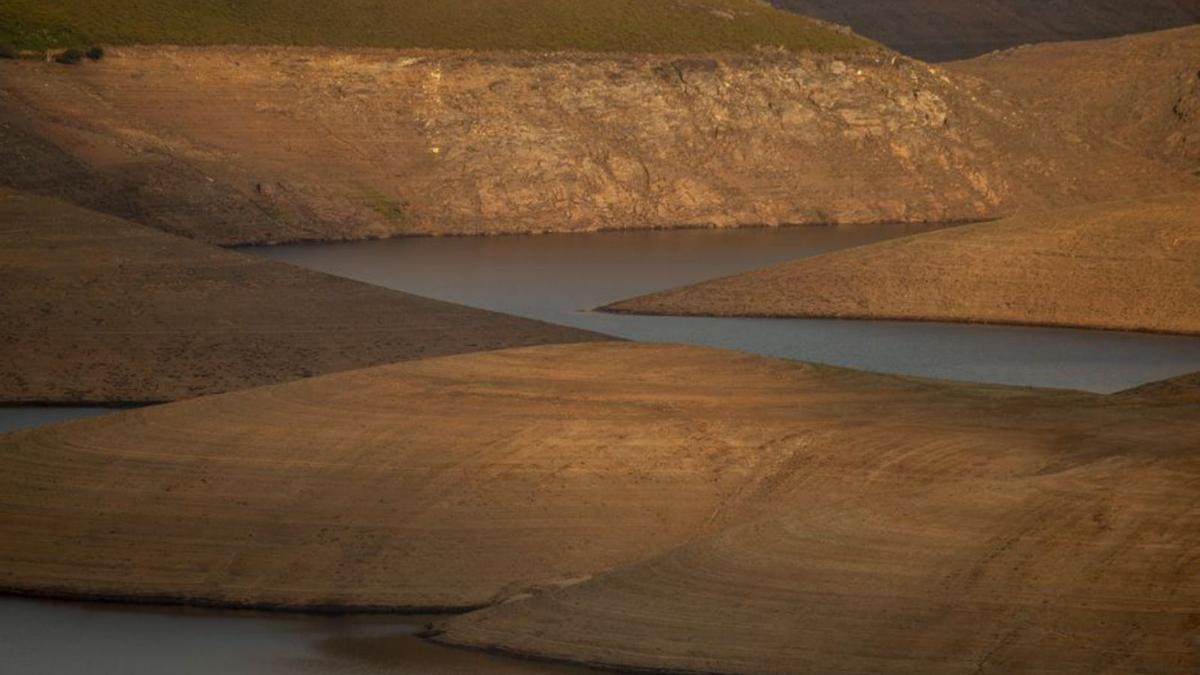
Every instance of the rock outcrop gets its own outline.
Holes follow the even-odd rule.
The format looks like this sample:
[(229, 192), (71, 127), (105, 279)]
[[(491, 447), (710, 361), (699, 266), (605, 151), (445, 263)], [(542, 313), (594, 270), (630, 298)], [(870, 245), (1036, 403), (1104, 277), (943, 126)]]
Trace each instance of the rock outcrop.
[(6, 184), (67, 199), (164, 229), (221, 244), (358, 238), (410, 234), (468, 234), (660, 227), (973, 220), (1089, 201), (1181, 189), (1193, 180), (1126, 152), (1096, 134), (1069, 134), (1024, 115), (1025, 102), (981, 81), (885, 52), (841, 56), (769, 52), (691, 57), (566, 54), (553, 55), (256, 48), (122, 48), (98, 64), (71, 69), (48, 64), (0, 63), (4, 141), (13, 150), (0, 159)]

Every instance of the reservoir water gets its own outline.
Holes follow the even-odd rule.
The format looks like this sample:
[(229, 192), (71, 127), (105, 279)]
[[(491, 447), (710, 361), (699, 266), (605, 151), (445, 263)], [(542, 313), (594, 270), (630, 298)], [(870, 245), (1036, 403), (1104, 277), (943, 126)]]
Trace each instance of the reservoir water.
[[(1108, 392), (1200, 369), (1200, 339), (1131, 333), (899, 322), (645, 317), (602, 314), (589, 310), (609, 302), (786, 260), (935, 228), (895, 225), (724, 231), (644, 232), (478, 238), (413, 239), (244, 249), (251, 253), (408, 292), (642, 340), (696, 343), (880, 371), (990, 382), (1059, 387)], [(0, 673), (135, 675), (164, 673), (241, 675), (260, 674), (570, 673), (594, 671), (439, 647), (415, 637), (425, 622), (423, 617), (369, 616), (336, 617), (45, 601), (5, 597), (0, 598)], [(115, 411), (96, 408), (0, 408), (0, 432)]]
[(461, 238), (417, 238), (347, 243), (248, 248), (246, 252), (407, 292), (645, 341), (693, 343), (875, 371), (981, 382), (1080, 389), (1104, 394), (1200, 369), (1200, 338), (1120, 332), (916, 322), (632, 316), (589, 311), (601, 305), (649, 292), (745, 271), (782, 261), (928, 230), (936, 226), (876, 225), (766, 229), (661, 231)]

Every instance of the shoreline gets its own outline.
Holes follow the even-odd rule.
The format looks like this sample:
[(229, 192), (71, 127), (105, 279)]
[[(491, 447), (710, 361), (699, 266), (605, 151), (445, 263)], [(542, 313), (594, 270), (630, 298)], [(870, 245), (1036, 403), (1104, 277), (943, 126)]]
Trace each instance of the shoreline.
[(643, 311), (613, 307), (626, 301), (620, 301), (586, 311), (617, 315), (640, 316), (742, 319), (768, 319), (827, 320), (932, 323), (951, 325), (1012, 327), (1114, 333), (1125, 333), (1135, 335), (1154, 335), (1195, 338), (1200, 337), (1200, 332), (1175, 331), (1158, 329), (1063, 323), (1010, 321), (978, 319), (953, 319), (941, 317), (911, 316), (831, 314), (809, 314), (737, 313), (723, 314), (700, 312)]
[(896, 221), (891, 220), (798, 222), (773, 224), (757, 222), (733, 225), (724, 225), (697, 223), (685, 223), (674, 225), (650, 225), (643, 227), (603, 227), (592, 229), (509, 231), (466, 233), (462, 232), (435, 233), (431, 232), (398, 233), (385, 236), (370, 235), (354, 238), (325, 238), (277, 240), (261, 242), (218, 244), (221, 249), (240, 251), (281, 246), (316, 246), (413, 239), (464, 239), (477, 238), (484, 239), (531, 236), (542, 237), (626, 234), (649, 232), (737, 231), (742, 230), (776, 230), (810, 228), (842, 228), (892, 226), (939, 226), (946, 228), (997, 221), (1003, 216), (994, 218), (968, 219)]

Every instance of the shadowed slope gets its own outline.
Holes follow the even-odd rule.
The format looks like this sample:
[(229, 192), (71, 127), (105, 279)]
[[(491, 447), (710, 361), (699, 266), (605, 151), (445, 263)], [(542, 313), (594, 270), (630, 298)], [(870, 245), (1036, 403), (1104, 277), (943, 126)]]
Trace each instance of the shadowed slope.
[(1194, 663), (1197, 536), (1196, 446), (1200, 424), (1192, 408), (1065, 392), (964, 385), (875, 375), (700, 348), (591, 342), (414, 361), (146, 409), (1, 437), (0, 585), (23, 592), (290, 606), (462, 607), (508, 599), (509, 603), (446, 623), (446, 641), (617, 665), (710, 670), (967, 670), (982, 664), (1142, 665), (1154, 670)]
[(219, 249), (50, 199), (0, 189), (0, 402), (109, 402), (167, 400), (277, 382), (310, 375), (406, 359), (533, 344), (608, 339), (601, 335), (408, 295)]
[(1197, 372), (1156, 382), (1149, 383), (1120, 392), (1118, 395), (1144, 398), (1153, 401), (1168, 403), (1189, 403), (1200, 404), (1200, 372)]
[(847, 250), (619, 302), (603, 309), (619, 312), (694, 315), (824, 317), (953, 321), (1064, 326), (1200, 334), (1200, 193), (1181, 194), (1037, 214), (949, 229)]
[(856, 31), (903, 53), (930, 61), (941, 61), (966, 58), (994, 50), (1029, 43), (1086, 40), (1130, 33), (1153, 31), (1200, 22), (1200, 2), (1193, 0), (988, 0), (770, 0), (775, 6), (852, 27)]

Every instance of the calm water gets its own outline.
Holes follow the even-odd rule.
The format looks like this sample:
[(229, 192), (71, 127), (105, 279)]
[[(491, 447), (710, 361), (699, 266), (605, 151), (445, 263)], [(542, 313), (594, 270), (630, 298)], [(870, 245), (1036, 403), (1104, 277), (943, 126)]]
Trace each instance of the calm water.
[(26, 428), (40, 426), (73, 419), (94, 416), (114, 412), (114, 409), (79, 407), (46, 408), (30, 407), (0, 407), (0, 433)]
[(427, 618), (374, 616), (336, 617), (190, 609), (56, 602), (7, 598), (0, 600), (0, 674), (9, 675), (373, 675), (396, 674), (464, 675), (483, 672), (516, 675), (594, 672), (580, 668), (502, 658), (476, 652), (439, 647), (416, 637)]
[(901, 235), (936, 229), (931, 226), (884, 225), (743, 230), (702, 230), (469, 238), (427, 238), (244, 249), (259, 255), (408, 292), (646, 341), (694, 343), (883, 372), (985, 382), (1070, 388), (1106, 393), (1200, 369), (1200, 338), (1095, 331), (909, 322), (620, 316), (588, 311), (604, 304), (653, 291)]

